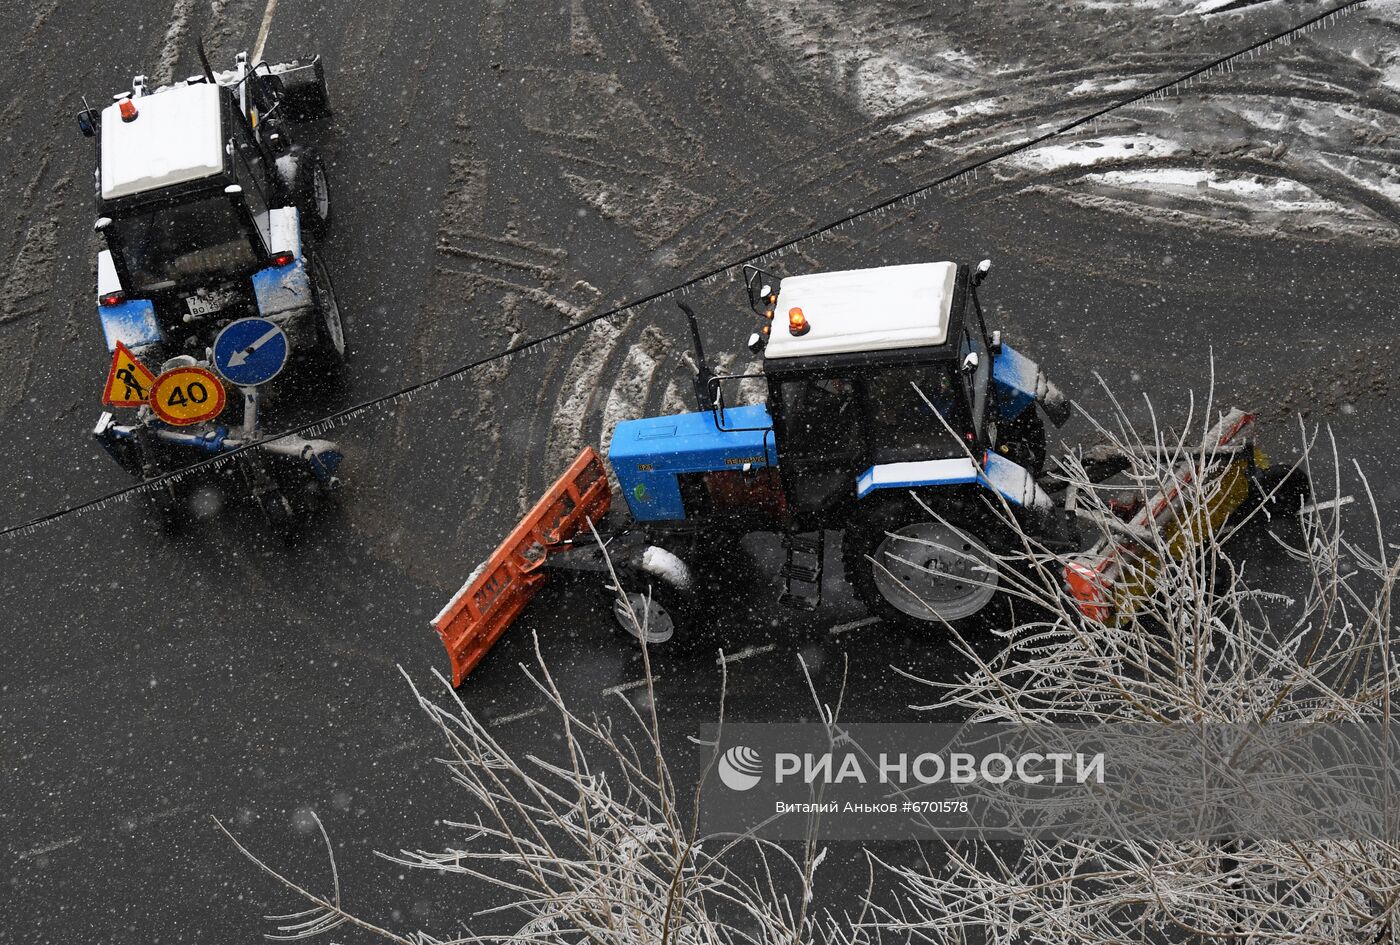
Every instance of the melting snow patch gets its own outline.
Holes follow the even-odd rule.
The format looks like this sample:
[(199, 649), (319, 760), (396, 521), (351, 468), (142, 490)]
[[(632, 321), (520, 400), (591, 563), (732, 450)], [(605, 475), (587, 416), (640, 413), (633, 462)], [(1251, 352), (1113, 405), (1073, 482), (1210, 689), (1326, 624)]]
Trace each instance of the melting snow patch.
[(1062, 144), (1052, 143), (1008, 158), (1009, 163), (1041, 172), (1074, 167), (1083, 167), (1101, 163), (1149, 157), (1158, 158), (1180, 152), (1179, 146), (1172, 141), (1147, 135), (1121, 135), (1074, 141)]
[(1188, 12), (1193, 14), (1202, 15), (1218, 12), (1230, 7), (1241, 5), (1238, 0), (1204, 0), (1200, 2)]
[(1133, 78), (1129, 78), (1106, 83), (1091, 79), (1082, 81), (1070, 90), (1070, 95), (1082, 95), (1094, 93), (1107, 93), (1132, 91), (1138, 87), (1141, 80)]
[(855, 76), (857, 93), (862, 110), (877, 116), (886, 116), (936, 95), (946, 96), (963, 90), (962, 86), (946, 77), (917, 67), (907, 62), (887, 56), (873, 56), (860, 64)]
[(1390, 63), (1382, 70), (1379, 79), (1381, 85), (1393, 90), (1400, 91), (1400, 59)]
[(1105, 172), (1093, 175), (1092, 180), (1112, 187), (1144, 189), (1247, 203), (1258, 209), (1279, 213), (1304, 214), (1356, 215), (1354, 210), (1320, 196), (1306, 186), (1294, 180), (1254, 176), (1246, 177), (1227, 176), (1211, 171), (1177, 168), (1162, 168)]

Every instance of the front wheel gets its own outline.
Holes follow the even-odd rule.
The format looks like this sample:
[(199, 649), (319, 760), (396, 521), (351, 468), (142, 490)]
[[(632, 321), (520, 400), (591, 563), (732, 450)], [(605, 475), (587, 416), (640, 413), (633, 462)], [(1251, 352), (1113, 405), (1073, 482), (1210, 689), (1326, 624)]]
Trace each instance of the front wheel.
[(1043, 472), (1047, 456), (1047, 436), (1044, 423), (1035, 406), (1031, 404), (1016, 417), (998, 424), (998, 449), (1010, 459), (1029, 470), (1037, 478)]
[(680, 611), (676, 601), (664, 588), (654, 585), (646, 591), (628, 590), (621, 596), (615, 596), (612, 609), (613, 618), (618, 631), (640, 643), (644, 641), (649, 647), (668, 643), (676, 632)]
[(310, 260), (312, 288), (317, 320), (317, 348), (322, 360), (332, 367), (337, 367), (345, 362), (347, 350), (343, 319), (329, 273), (318, 255), (313, 255)]
[(961, 634), (985, 626), (995, 611), (1002, 580), (993, 549), (1001, 543), (992, 537), (1004, 529), (989, 514), (958, 507), (940, 509), (941, 522), (904, 493), (865, 500), (872, 503), (846, 530), (843, 542), (843, 557), (847, 578), (870, 611), (888, 624), (918, 631), (940, 630), (950, 625)]
[(679, 631), (683, 638), (694, 623), (695, 587), (689, 566), (674, 554), (659, 546), (649, 546), (636, 558), (618, 564), (617, 569), (623, 593), (613, 592), (612, 615), (618, 631), (650, 646), (668, 643)]

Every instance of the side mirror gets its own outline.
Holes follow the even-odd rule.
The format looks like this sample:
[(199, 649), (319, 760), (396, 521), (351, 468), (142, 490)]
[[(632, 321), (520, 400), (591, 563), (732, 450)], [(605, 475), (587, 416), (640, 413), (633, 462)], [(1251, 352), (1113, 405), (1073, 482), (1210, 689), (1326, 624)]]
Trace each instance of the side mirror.
[(961, 367), (962, 372), (966, 375), (970, 375), (976, 372), (980, 364), (980, 358), (976, 352), (969, 352), (963, 360)]
[(745, 264), (742, 270), (749, 303), (755, 314), (762, 316), (773, 310), (781, 282), (780, 278), (751, 264)]
[(991, 265), (990, 259), (983, 259), (977, 266), (971, 280), (974, 287), (979, 286), (985, 281), (990, 271)]
[(991, 334), (991, 339), (989, 348), (991, 356), (996, 357), (1002, 353), (1002, 334), (1000, 330), (994, 330)]
[(85, 137), (92, 138), (96, 133), (99, 116), (98, 110), (91, 108), (85, 108), (77, 113), (77, 122), (80, 133)]

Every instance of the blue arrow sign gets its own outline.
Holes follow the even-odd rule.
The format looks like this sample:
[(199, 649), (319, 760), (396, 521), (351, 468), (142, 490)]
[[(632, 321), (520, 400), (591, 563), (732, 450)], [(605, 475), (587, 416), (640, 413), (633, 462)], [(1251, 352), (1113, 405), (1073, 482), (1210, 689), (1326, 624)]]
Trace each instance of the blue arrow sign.
[(284, 368), (290, 353), (289, 342), (283, 329), (272, 321), (257, 317), (238, 319), (226, 326), (216, 338), (213, 348), (213, 362), (219, 373), (235, 386), (257, 386), (273, 379)]

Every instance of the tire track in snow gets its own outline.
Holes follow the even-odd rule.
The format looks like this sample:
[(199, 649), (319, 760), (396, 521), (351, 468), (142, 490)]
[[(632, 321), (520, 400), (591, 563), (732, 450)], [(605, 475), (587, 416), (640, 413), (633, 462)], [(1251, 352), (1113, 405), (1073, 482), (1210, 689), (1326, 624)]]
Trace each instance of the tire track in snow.
[[(655, 386), (658, 372), (671, 351), (672, 343), (655, 324), (650, 324), (643, 329), (639, 338), (628, 350), (603, 407), (597, 447), (605, 457), (617, 424), (643, 415), (645, 405)], [(609, 477), (616, 492), (618, 487), (613, 472), (609, 467)]]
[[(572, 460), (586, 440), (586, 429), (605, 400), (600, 390), (607, 366), (619, 342), (636, 319), (635, 313), (620, 320), (597, 322), (587, 330), (588, 339), (569, 357), (567, 370), (554, 387), (555, 393), (542, 391), (541, 412), (548, 425), (542, 464), (543, 483), (548, 483)], [(526, 480), (522, 484), (521, 507), (528, 508), (542, 488), (541, 483)]]
[(158, 52), (157, 63), (150, 76), (149, 87), (155, 87), (168, 84), (173, 81), (176, 66), (185, 45), (196, 0), (174, 0), (171, 10), (168, 26)]

